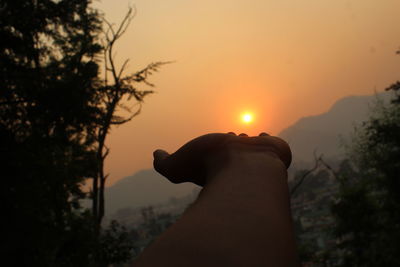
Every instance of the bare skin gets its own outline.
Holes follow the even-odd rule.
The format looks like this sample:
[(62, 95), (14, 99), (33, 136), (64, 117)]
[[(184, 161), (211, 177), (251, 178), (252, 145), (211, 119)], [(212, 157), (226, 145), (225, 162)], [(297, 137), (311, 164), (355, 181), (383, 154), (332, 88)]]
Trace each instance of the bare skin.
[(171, 155), (159, 149), (154, 154), (154, 168), (173, 183), (190, 182), (204, 186), (198, 198), (185, 212), (180, 219), (143, 252), (133, 266), (141, 267), (178, 266), (298, 266), (290, 209), (286, 170), (291, 163), (291, 154), (289, 146), (282, 140), (264, 133), (256, 137), (249, 137), (243, 134), (239, 136), (229, 132), (229, 134), (210, 134), (199, 137), (189, 142)]

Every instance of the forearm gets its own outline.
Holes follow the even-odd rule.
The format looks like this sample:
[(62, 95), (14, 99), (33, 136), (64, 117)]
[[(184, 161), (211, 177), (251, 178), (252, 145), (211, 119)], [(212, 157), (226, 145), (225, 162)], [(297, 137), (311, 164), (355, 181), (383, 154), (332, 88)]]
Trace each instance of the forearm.
[(289, 208), (289, 198), (286, 177), (286, 169), (279, 160), (264, 154), (259, 153), (249, 155), (245, 154), (242, 158), (238, 158), (220, 171), (212, 174), (197, 200), (183, 215), (180, 219), (146, 250), (142, 254), (136, 266), (264, 266), (294, 266), (296, 262), (295, 248)]

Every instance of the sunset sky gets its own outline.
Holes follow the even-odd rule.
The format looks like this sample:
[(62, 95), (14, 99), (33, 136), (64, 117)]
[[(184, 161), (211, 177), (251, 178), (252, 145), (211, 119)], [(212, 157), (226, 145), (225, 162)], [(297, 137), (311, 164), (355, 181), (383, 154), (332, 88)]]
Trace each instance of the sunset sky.
[[(130, 27), (117, 46), (117, 57), (120, 62), (127, 58), (131, 59), (128, 71), (134, 72), (149, 63), (157, 61), (175, 61), (175, 63), (166, 65), (151, 78), (157, 92), (147, 98), (141, 114), (129, 123), (113, 129), (108, 142), (111, 152), (107, 162), (107, 169), (110, 174), (108, 185), (139, 170), (152, 167), (152, 151), (160, 147), (172, 152), (185, 142), (199, 135), (210, 132), (244, 132), (253, 135), (263, 131), (276, 134), (302, 117), (326, 112), (337, 99), (350, 95), (372, 94), (376, 91), (380, 91), (400, 77), (400, 57), (394, 54), (400, 46), (400, 0), (306, 0), (281, 0), (277, 1), (265, 0), (144, 0), (128, 1), (103, 0), (94, 5), (103, 11), (109, 21), (117, 23), (123, 18), (129, 5), (135, 5), (137, 14)], [(246, 112), (253, 114), (253, 122), (244, 124), (241, 116)]]

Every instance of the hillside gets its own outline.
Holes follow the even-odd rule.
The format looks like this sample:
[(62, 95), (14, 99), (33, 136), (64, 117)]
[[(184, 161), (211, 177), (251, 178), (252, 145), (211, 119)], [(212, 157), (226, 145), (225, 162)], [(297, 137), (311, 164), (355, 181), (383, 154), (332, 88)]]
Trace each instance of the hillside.
[(152, 169), (142, 170), (131, 176), (126, 177), (110, 187), (106, 188), (105, 192), (106, 202), (106, 208), (107, 214), (111, 214), (120, 209), (127, 208), (134, 208), (167, 202), (170, 198), (174, 197), (178, 198), (186, 195), (192, 192), (197, 186), (191, 183), (173, 184), (165, 178)]
[(328, 158), (338, 158), (344, 155), (344, 150), (342, 147), (342, 140), (348, 140), (356, 125), (367, 119), (370, 107), (377, 99), (381, 99), (387, 102), (390, 98), (390, 94), (385, 92), (376, 95), (360, 96), (351, 96), (340, 99), (325, 113), (313, 116), (309, 116), (299, 119), (296, 123), (282, 131), (279, 135), (289, 143), (292, 148), (294, 163), (305, 162), (310, 162), (313, 158), (313, 151), (316, 150), (318, 154), (322, 153)]
[[(281, 132), (279, 135), (290, 143), (294, 157), (294, 167), (290, 169), (293, 173), (297, 168), (304, 168), (313, 158), (313, 152), (316, 148), (318, 153), (324, 153), (326, 158), (337, 158), (343, 155), (343, 149), (340, 148), (341, 136), (346, 139), (353, 130), (356, 123), (359, 123), (368, 118), (369, 105), (375, 101), (377, 97), (388, 101), (389, 97), (389, 93), (381, 93), (381, 94), (369, 96), (350, 96), (339, 100), (325, 113), (319, 115), (304, 117), (300, 119), (294, 124)], [(106, 208), (107, 214), (111, 214), (120, 209), (127, 208), (135, 208), (168, 202), (172, 197), (179, 198), (190, 194), (197, 186), (187, 183), (177, 185), (170, 182), (152, 169), (140, 171), (133, 175), (122, 179), (114, 185), (106, 189)]]

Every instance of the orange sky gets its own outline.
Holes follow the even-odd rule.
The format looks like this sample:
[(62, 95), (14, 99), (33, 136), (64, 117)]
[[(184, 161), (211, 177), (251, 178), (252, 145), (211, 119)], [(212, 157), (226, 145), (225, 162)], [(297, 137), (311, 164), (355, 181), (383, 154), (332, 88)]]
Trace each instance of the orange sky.
[[(157, 85), (157, 93), (147, 98), (141, 115), (129, 123), (113, 129), (108, 142), (111, 152), (106, 164), (110, 177), (108, 185), (141, 169), (151, 167), (153, 149), (160, 148), (173, 151), (189, 139), (208, 132), (222, 132), (233, 131), (254, 134), (264, 130), (275, 135), (301, 117), (325, 112), (338, 99), (347, 95), (372, 94), (375, 90), (380, 91), (400, 77), (400, 56), (395, 56), (395, 52), (400, 46), (400, 0), (309, 0), (305, 1), (295, 0), (205, 0), (199, 1), (177, 0), (103, 0), (94, 5), (104, 11), (108, 20), (117, 23), (125, 15), (129, 2), (137, 7), (137, 15), (128, 31), (118, 45), (117, 56), (120, 60), (131, 58), (128, 71), (134, 71), (153, 61), (177, 61), (164, 67), (150, 79)], [(254, 123), (246, 125), (240, 122), (240, 114), (245, 111), (254, 112)]]

